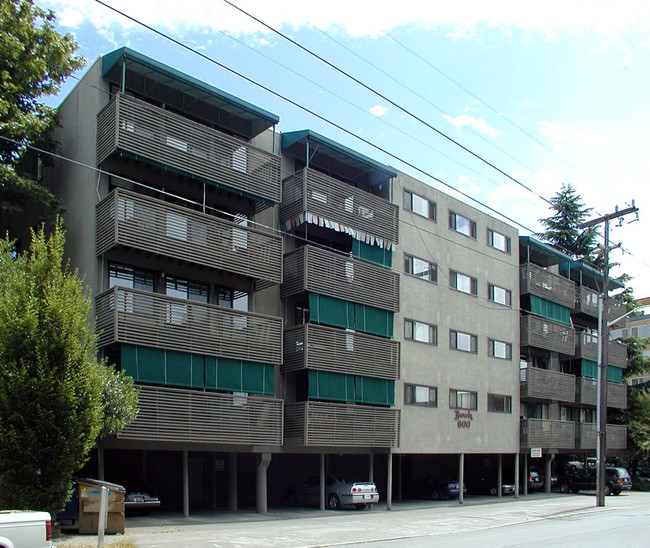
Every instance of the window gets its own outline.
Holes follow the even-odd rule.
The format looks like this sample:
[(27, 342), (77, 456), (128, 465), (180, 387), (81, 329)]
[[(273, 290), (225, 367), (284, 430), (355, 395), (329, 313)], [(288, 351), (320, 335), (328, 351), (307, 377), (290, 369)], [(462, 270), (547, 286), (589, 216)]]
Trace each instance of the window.
[(208, 302), (208, 285), (200, 282), (189, 281), (184, 279), (173, 276), (166, 276), (166, 295), (179, 298), (206, 303)]
[(477, 392), (462, 390), (450, 389), (449, 404), (449, 409), (477, 410)]
[(422, 406), (437, 407), (437, 388), (428, 386), (405, 384), (404, 389), (405, 404), (410, 405), (417, 405)]
[(477, 295), (477, 278), (472, 277), (458, 272), (450, 269), (450, 286), (455, 289), (462, 292), (473, 295)]
[(123, 265), (111, 263), (109, 266), (109, 288), (117, 286), (154, 292), (154, 272), (147, 271)]
[(511, 413), (511, 396), (494, 394), (488, 394), (488, 411), (492, 412)]
[(426, 323), (405, 319), (404, 323), (405, 329), (405, 339), (435, 345), (437, 344), (437, 327)]
[(512, 298), (511, 291), (509, 290), (493, 284), (488, 284), (488, 296), (489, 300), (506, 306), (511, 306), (512, 302)]
[(404, 259), (404, 269), (406, 273), (421, 279), (436, 283), (437, 281), (437, 266), (434, 264), (418, 258), (405, 254)]
[(450, 348), (456, 350), (474, 353), (477, 353), (478, 336), (470, 334), (453, 330), (450, 330)]
[(501, 341), (492, 339), (488, 339), (488, 356), (508, 360), (512, 360), (512, 347), (511, 343)]
[(511, 239), (504, 235), (491, 229), (487, 230), (488, 241), (488, 245), (503, 252), (510, 254), (511, 250)]
[(449, 211), (449, 225), (450, 229), (465, 235), (472, 238), (476, 239), (476, 222), (456, 213)]
[(405, 210), (410, 211), (416, 214), (435, 221), (436, 219), (436, 203), (425, 198), (406, 190), (405, 189), (403, 197), (403, 205)]

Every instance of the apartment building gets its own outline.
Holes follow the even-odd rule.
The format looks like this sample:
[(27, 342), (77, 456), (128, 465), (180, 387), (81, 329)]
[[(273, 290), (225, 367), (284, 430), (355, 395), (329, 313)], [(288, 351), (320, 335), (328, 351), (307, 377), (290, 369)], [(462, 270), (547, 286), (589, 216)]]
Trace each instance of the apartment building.
[[(625, 339), (632, 337), (642, 339), (650, 338), (650, 316), (643, 313), (638, 316), (628, 317), (622, 320), (623, 326), (613, 329), (610, 333), (610, 338), (614, 340), (620, 338)], [(638, 375), (628, 379), (628, 384), (633, 385), (643, 384), (650, 381), (650, 375)], [(646, 349), (642, 352), (645, 357), (650, 357), (650, 349)], [(637, 302), (646, 303), (650, 300), (647, 298), (638, 299)]]
[[(545, 477), (550, 479), (553, 460), (557, 458), (556, 469), (562, 471), (567, 460), (595, 454), (597, 444), (598, 298), (602, 290), (602, 274), (590, 266), (572, 261), (571, 257), (532, 237), (522, 236), (519, 240), (520, 249), (521, 335), (521, 446), (525, 466), (533, 465), (546, 471)], [(608, 344), (607, 393), (607, 407), (614, 409), (624, 409), (627, 404), (626, 385), (622, 383), (622, 374), (626, 364), (626, 347), (611, 340)], [(608, 455), (626, 448), (627, 427), (611, 424), (607, 426)], [(615, 319), (623, 314), (620, 305), (610, 299), (608, 318)], [(610, 288), (623, 288), (619, 282), (610, 279)], [(539, 455), (527, 462), (528, 456), (534, 449)]]
[(531, 238), (519, 238), (515, 228), (425, 183), (307, 129), (276, 133), (277, 116), (127, 48), (120, 48), (95, 62), (60, 107), (62, 126), (56, 136), (65, 158), (47, 178), (65, 206), (69, 256), (92, 289), (100, 352), (133, 378), (140, 391), (139, 417), (118, 436), (101, 442), (86, 472), (133, 488), (147, 487), (159, 494), (164, 506), (180, 508), (253, 506), (266, 513), (268, 503), (281, 505), (286, 488), (310, 477), (345, 471), (376, 482), (387, 504), (406, 493), (409, 482), (421, 474), (470, 479), (487, 476), (512, 483), (519, 477), (519, 457), (540, 446), (546, 455), (582, 448), (580, 413), (593, 412), (589, 356), (576, 353), (574, 318), (589, 336), (596, 317), (574, 308), (576, 287), (594, 288), (594, 274), (575, 265), (560, 269), (570, 259)]

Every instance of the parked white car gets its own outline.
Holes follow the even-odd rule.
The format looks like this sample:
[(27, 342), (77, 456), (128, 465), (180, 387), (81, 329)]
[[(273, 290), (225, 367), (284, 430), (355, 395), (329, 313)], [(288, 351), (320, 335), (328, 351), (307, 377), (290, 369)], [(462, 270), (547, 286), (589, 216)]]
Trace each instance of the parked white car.
[[(325, 475), (325, 502), (328, 509), (336, 510), (344, 506), (353, 507), (357, 509), (362, 509), (379, 501), (379, 494), (376, 486), (373, 482), (359, 481), (352, 477), (344, 474)], [(290, 490), (286, 497), (290, 504), (318, 505), (320, 494), (320, 476), (312, 476), (303, 483)]]
[(5, 548), (49, 548), (52, 546), (51, 537), (51, 516), (48, 512), (33, 511), (4, 510), (0, 512), (0, 547)]

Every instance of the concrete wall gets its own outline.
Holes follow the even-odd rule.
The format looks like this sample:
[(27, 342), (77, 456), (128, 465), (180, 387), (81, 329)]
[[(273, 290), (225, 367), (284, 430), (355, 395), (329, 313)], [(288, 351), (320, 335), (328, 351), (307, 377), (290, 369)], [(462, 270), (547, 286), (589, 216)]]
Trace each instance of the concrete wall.
[[(519, 341), (517, 233), (515, 229), (488, 215), (404, 174), (400, 174), (395, 183), (394, 201), (402, 206), (403, 189), (407, 189), (437, 203), (437, 222), (430, 220), (407, 211), (402, 207), (400, 211), (400, 243), (393, 257), (393, 268), (401, 272), (400, 285), (401, 308), (395, 319), (395, 338), (401, 340), (401, 378), (396, 387), (396, 405), (402, 409), (400, 453), (496, 453), (517, 452), (519, 447)], [(449, 388), (478, 391), (478, 409), (470, 413), (469, 428), (459, 428), (455, 410), (449, 408)], [(438, 387), (438, 408), (404, 405), (404, 383)], [(404, 252), (437, 264), (439, 281), (433, 283), (404, 274)], [(404, 339), (404, 318), (437, 325), (438, 339), (436, 346)], [(478, 279), (478, 296), (469, 296), (450, 287), (449, 272), (450, 268)], [(478, 350), (476, 354), (450, 349), (450, 329), (478, 335)], [(448, 218), (449, 209), (477, 222), (477, 238), (473, 239), (450, 229)], [(510, 342), (512, 346), (512, 360), (506, 360), (488, 357), (488, 338)], [(510, 237), (512, 252), (508, 254), (489, 247), (486, 240), (488, 227)], [(488, 393), (512, 396), (512, 413), (487, 412)], [(488, 282), (511, 290), (513, 306), (507, 307), (488, 301)]]

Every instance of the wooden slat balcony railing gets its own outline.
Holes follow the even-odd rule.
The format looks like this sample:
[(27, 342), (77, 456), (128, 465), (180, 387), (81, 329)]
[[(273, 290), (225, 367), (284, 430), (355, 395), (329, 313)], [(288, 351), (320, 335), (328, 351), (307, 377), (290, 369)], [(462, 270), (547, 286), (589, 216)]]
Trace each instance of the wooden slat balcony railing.
[(248, 143), (225, 134), (175, 113), (155, 106), (130, 96), (118, 93), (98, 115), (97, 160), (99, 165), (114, 152), (121, 151), (157, 163), (192, 177), (211, 182), (239, 193), (276, 203), (281, 202), (281, 176), (279, 156), (254, 147)]
[(281, 287), (281, 297), (284, 298), (291, 295), (306, 292), (315, 293), (395, 312), (399, 311), (399, 274), (388, 269), (330, 251), (312, 246), (304, 246), (284, 256), (284, 282)]
[(576, 297), (575, 308), (573, 309), (573, 313), (581, 313), (596, 318), (598, 317), (598, 293), (592, 289), (582, 286), (576, 286)]
[(575, 346), (574, 342), (575, 336), (575, 332), (574, 328), (543, 318), (532, 315), (525, 315), (520, 318), (520, 342), (522, 347), (528, 346), (558, 352), (570, 356), (574, 356)]
[(282, 319), (248, 312), (244, 312), (209, 304), (169, 297), (161, 294), (121, 287), (115, 287), (96, 297), (96, 324), (99, 335), (98, 346), (103, 346), (116, 342), (184, 352), (270, 364), (280, 364), (282, 360)]
[(323, 218), (386, 240), (398, 244), (399, 207), (391, 202), (310, 168), (306, 168), (283, 180), (283, 201), (280, 212), (281, 223), (305, 212), (317, 215)]
[(283, 402), (280, 400), (240, 394), (228, 394), (178, 389), (164, 387), (138, 386), (139, 391), (138, 414), (135, 420), (117, 436), (121, 439), (142, 440), (162, 442), (251, 445), (283, 445)]
[(532, 398), (552, 400), (571, 403), (575, 401), (576, 383), (576, 379), (574, 375), (543, 369), (532, 367), (520, 368), (520, 394), (522, 398)]
[[(627, 427), (623, 425), (606, 424), (606, 445), (607, 449), (626, 449), (627, 445)], [(578, 445), (577, 449), (596, 449), (598, 444), (597, 423), (582, 423), (578, 425)]]
[(567, 307), (573, 309), (576, 297), (574, 282), (567, 278), (550, 272), (532, 263), (527, 263), (520, 266), (520, 289), (521, 295), (530, 294)]
[[(584, 332), (579, 332), (576, 337), (576, 357), (596, 362), (598, 362), (598, 335)], [(618, 342), (610, 341), (608, 344), (608, 364), (617, 367), (626, 367), (627, 357), (627, 351), (626, 346)]]
[[(580, 377), (577, 379), (578, 393), (577, 401), (581, 404), (592, 405), (597, 405), (597, 396), (598, 392), (597, 381), (598, 380), (586, 377)], [(627, 409), (627, 385), (611, 382), (607, 382), (607, 406), (612, 408)]]
[(116, 189), (97, 205), (97, 254), (101, 255), (113, 247), (122, 246), (204, 266), (273, 283), (282, 283), (282, 237), (223, 219), (208, 215), (150, 197), (121, 189)]
[(571, 421), (565, 421), (542, 419), (522, 419), (520, 423), (520, 444), (521, 448), (534, 448), (539, 447), (547, 449), (573, 449), (575, 445), (575, 423)]
[(284, 438), (287, 445), (335, 447), (376, 447), (395, 448), (399, 446), (399, 428), (400, 414), (398, 409), (325, 402), (302, 402), (293, 404), (285, 404), (285, 415)]
[(284, 331), (284, 359), (282, 370), (284, 372), (308, 369), (394, 380), (399, 379), (400, 367), (400, 342), (391, 339), (314, 324), (304, 324)]

